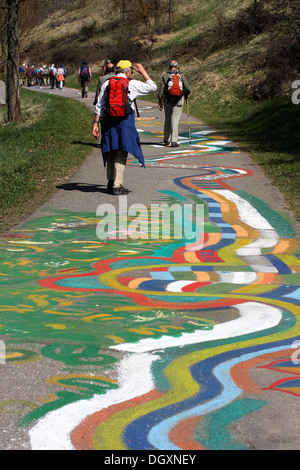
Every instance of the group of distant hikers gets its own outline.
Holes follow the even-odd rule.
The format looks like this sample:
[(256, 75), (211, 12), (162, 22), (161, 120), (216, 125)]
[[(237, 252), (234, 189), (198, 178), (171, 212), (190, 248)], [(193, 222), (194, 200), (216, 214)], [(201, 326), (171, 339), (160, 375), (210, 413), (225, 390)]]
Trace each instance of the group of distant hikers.
[(55, 88), (62, 89), (65, 84), (67, 72), (65, 66), (61, 65), (57, 67), (53, 64), (36, 67), (34, 65), (30, 65), (22, 64), (19, 70), (20, 84), (22, 86), (27, 86), (29, 87), (38, 85), (41, 86), (50, 86), (52, 90)]
[[(94, 101), (95, 109), (94, 123), (92, 132), (95, 138), (99, 139), (101, 133), (101, 147), (104, 163), (107, 168), (107, 192), (114, 195), (128, 194), (129, 190), (123, 187), (124, 173), (129, 152), (139, 161), (141, 167), (145, 166), (143, 154), (138, 133), (135, 126), (135, 114), (139, 115), (136, 101), (137, 97), (147, 95), (156, 91), (158, 87), (146, 71), (142, 64), (137, 63), (133, 64), (128, 60), (120, 60), (115, 67), (111, 60), (107, 59), (104, 64), (102, 74), (98, 80)], [(180, 70), (178, 63), (172, 59), (169, 63), (168, 71), (163, 74), (158, 92), (158, 109), (165, 112), (164, 131), (164, 145), (172, 147), (178, 147), (178, 127), (183, 108), (184, 100), (188, 100), (191, 93), (191, 88), (186, 77)], [(20, 70), (20, 79), (28, 86), (36, 85), (63, 88), (66, 78), (66, 70), (64, 66), (55, 67), (54, 64), (37, 68), (23, 64)], [(81, 92), (82, 98), (88, 98), (88, 88), (92, 78), (91, 69), (87, 62), (83, 61), (78, 70), (78, 80), (81, 85)], [(145, 81), (132, 79), (134, 73), (140, 74)]]
[[(128, 60), (120, 60), (115, 67), (111, 60), (107, 60), (103, 70), (103, 75), (99, 78), (94, 101), (95, 109), (94, 123), (92, 133), (98, 140), (101, 134), (101, 149), (104, 162), (107, 168), (107, 192), (114, 195), (128, 194), (129, 190), (123, 187), (124, 173), (129, 152), (139, 161), (141, 166), (145, 167), (144, 158), (138, 133), (135, 126), (135, 114), (139, 112), (135, 101), (138, 96), (144, 96), (157, 91), (157, 86), (146, 71), (142, 64), (137, 63), (133, 64)], [(171, 60), (167, 72), (163, 74), (158, 93), (158, 106), (160, 111), (165, 110), (164, 133), (164, 145), (178, 148), (178, 127), (183, 108), (184, 99), (188, 100), (191, 93), (191, 88), (186, 77), (180, 70), (178, 64), (175, 60)], [(82, 96), (86, 98), (88, 90), (88, 84), (91, 77), (90, 69), (86, 61), (79, 70), (78, 75), (81, 81), (82, 91)], [(134, 73), (140, 74), (145, 82), (131, 78)], [(88, 78), (80, 73), (85, 68)], [(99, 128), (101, 124), (101, 133)]]

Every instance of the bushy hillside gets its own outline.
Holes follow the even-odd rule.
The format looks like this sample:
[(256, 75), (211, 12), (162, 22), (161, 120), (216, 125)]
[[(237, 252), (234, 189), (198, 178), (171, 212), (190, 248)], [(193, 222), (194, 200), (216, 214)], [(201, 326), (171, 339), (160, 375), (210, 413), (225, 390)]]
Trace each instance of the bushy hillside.
[[(79, 63), (84, 59), (88, 60), (95, 70), (99, 70), (106, 56), (116, 60), (126, 57), (134, 61), (146, 61), (149, 68), (155, 70), (164, 68), (171, 57), (176, 57), (192, 73), (192, 79), (198, 77), (201, 69), (204, 81), (217, 88), (233, 80), (256, 99), (272, 98), (290, 90), (291, 82), (298, 78), (300, 65), (300, 9), (298, 0), (194, 0), (189, 0), (188, 5), (182, 0), (173, 2), (173, 29), (169, 32), (168, 0), (110, 0), (65, 0), (51, 3), (44, 12), (44, 19), (26, 38), (22, 44), (22, 57), (25, 62), (40, 63), (65, 63), (70, 71), (76, 70)], [(150, 8), (151, 4), (158, 7), (156, 11)]]

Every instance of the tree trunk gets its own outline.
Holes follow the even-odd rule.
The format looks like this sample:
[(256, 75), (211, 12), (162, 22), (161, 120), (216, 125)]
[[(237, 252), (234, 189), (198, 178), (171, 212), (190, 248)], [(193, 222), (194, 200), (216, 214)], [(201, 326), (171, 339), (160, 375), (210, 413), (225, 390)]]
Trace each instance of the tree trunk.
[(160, 0), (154, 0), (154, 24), (156, 28), (159, 27), (160, 23), (161, 9)]
[(125, 0), (122, 0), (122, 19), (125, 23), (126, 19), (126, 7)]
[(17, 23), (18, 19), (18, 14), (19, 0), (6, 0), (7, 8), (7, 82), (7, 94), (8, 116), (8, 123), (23, 121), (20, 104), (19, 85), (19, 69), (20, 65), (19, 52), (19, 46), (18, 27)]
[(173, 0), (169, 0), (169, 29), (171, 33), (173, 29)]

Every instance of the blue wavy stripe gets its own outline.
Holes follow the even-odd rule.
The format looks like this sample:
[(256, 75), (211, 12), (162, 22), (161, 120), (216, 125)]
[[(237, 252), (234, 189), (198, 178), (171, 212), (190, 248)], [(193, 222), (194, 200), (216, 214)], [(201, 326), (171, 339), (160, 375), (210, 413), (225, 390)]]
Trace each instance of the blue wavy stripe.
[[(297, 337), (282, 341), (265, 345), (259, 345), (244, 349), (231, 350), (214, 357), (199, 362), (191, 367), (190, 371), (193, 378), (199, 385), (199, 392), (185, 400), (154, 411), (142, 416), (128, 425), (123, 432), (123, 440), (128, 449), (135, 450), (153, 450), (158, 449), (177, 450), (179, 449), (164, 437), (165, 426), (170, 426), (170, 421), (174, 420), (172, 427), (180, 420), (185, 419), (190, 416), (201, 415), (217, 409), (216, 402), (223, 390), (222, 375), (214, 376), (214, 369), (218, 366), (226, 362), (233, 360), (237, 363), (247, 360), (246, 355), (257, 356), (272, 351), (276, 351), (290, 346)], [(222, 405), (224, 406), (235, 398), (240, 393), (240, 389), (231, 383), (231, 390)], [(153, 445), (149, 440), (149, 434), (154, 426), (157, 444)], [(221, 399), (224, 400), (224, 392)]]

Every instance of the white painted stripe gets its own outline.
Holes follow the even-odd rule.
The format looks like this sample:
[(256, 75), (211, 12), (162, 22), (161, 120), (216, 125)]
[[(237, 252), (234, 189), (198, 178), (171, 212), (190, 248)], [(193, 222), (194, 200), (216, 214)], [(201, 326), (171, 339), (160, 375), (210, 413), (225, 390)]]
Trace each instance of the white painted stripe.
[(155, 388), (153, 382), (151, 372), (151, 366), (159, 357), (154, 355), (146, 354), (135, 354), (125, 357), (121, 362), (118, 369), (120, 381), (120, 389), (108, 391), (105, 395), (95, 395), (91, 400), (81, 400), (77, 402), (69, 404), (57, 410), (50, 412), (35, 425), (29, 432), (31, 446), (32, 450), (74, 450), (70, 437), (71, 432), (88, 416), (112, 405), (117, 404), (147, 393)]
[(235, 203), (240, 217), (242, 221), (254, 228), (258, 230), (271, 230), (278, 240), (278, 237), (277, 233), (270, 224), (250, 203), (233, 192), (228, 190), (215, 190), (214, 192), (219, 194), (223, 196), (227, 199)]
[(154, 351), (160, 349), (166, 349), (170, 347), (182, 347), (189, 344), (193, 344), (227, 338), (237, 337), (268, 329), (277, 326), (283, 317), (280, 309), (272, 306), (257, 302), (250, 302), (234, 306), (240, 312), (240, 317), (236, 319), (223, 323), (215, 325), (212, 330), (198, 330), (193, 333), (184, 333), (179, 337), (164, 336), (159, 339), (146, 338), (137, 343), (127, 343), (109, 347), (115, 350), (139, 353)]
[(170, 282), (166, 288), (166, 291), (171, 292), (182, 292), (182, 288), (194, 283), (196, 281), (188, 281), (180, 280), (182, 281), (178, 281)]

